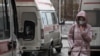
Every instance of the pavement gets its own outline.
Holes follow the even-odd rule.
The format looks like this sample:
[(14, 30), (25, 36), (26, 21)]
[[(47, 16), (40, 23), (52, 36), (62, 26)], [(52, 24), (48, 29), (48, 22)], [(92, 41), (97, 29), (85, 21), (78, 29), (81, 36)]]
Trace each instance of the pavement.
[(68, 40), (66, 39), (62, 39), (63, 47), (64, 49), (65, 47), (68, 48), (69, 47)]
[(54, 56), (68, 56), (68, 48), (62, 48), (62, 49), (61, 53), (57, 54), (59, 53), (54, 53)]
[(55, 56), (68, 56), (68, 47), (69, 47), (67, 39), (64, 39), (62, 40), (63, 46), (61, 53), (57, 54), (59, 53), (57, 53), (54, 51), (55, 52), (54, 55)]
[[(52, 56), (68, 56), (68, 47), (69, 47), (67, 39), (64, 39), (62, 40), (63, 46), (61, 53), (57, 53), (55, 49), (53, 49), (54, 53), (54, 55)], [(41, 56), (49, 56), (45, 53), (41, 53)]]

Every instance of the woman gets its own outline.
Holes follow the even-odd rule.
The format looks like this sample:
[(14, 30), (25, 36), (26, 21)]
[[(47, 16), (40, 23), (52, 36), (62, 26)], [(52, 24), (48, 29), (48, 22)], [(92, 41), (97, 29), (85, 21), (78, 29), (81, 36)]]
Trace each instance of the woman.
[(71, 49), (71, 56), (90, 56), (90, 43), (92, 39), (92, 32), (91, 27), (87, 22), (86, 14), (85, 11), (81, 11), (77, 14), (76, 19), (76, 24), (74, 24), (71, 28), (69, 32), (68, 42), (69, 42)]

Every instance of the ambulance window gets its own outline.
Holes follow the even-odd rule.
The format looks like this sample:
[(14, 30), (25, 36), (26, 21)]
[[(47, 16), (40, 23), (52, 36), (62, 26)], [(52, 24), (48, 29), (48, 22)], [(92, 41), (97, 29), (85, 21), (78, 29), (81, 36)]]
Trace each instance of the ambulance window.
[(53, 22), (52, 17), (51, 13), (46, 13), (47, 18), (48, 22), (48, 26), (49, 25), (53, 24), (52, 20)]
[(52, 13), (53, 24), (57, 24), (57, 18), (55, 14), (56, 13)]
[[(3, 32), (4, 28), (3, 19), (1, 15), (3, 14), (0, 12), (0, 39), (3, 39)], [(1, 9), (1, 8), (0, 7), (0, 9)]]
[(89, 25), (90, 24), (94, 27), (100, 27), (100, 18), (99, 14), (100, 16), (100, 11), (99, 10), (97, 11), (86, 11), (87, 13), (87, 17)]
[(46, 14), (45, 13), (41, 13), (42, 21), (43, 25), (47, 25), (48, 23), (47, 24)]
[[(9, 23), (9, 19), (8, 21), (9, 18), (8, 15), (8, 11), (5, 7), (4, 2), (1, 2), (4, 0), (1, 0), (0, 3), (1, 4), (0, 11), (0, 40), (6, 39), (10, 37), (10, 30), (9, 25), (10, 27)], [(8, 8), (8, 7), (7, 6), (7, 8)]]

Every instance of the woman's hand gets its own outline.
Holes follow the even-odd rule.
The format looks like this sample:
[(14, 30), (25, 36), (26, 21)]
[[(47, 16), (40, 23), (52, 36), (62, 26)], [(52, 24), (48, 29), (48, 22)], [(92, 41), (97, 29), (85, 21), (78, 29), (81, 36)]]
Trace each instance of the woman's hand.
[(86, 37), (88, 33), (86, 31), (85, 33), (85, 28), (84, 27), (80, 27), (81, 34), (82, 38), (85, 42), (88, 42)]
[(85, 31), (85, 28), (81, 26), (80, 25), (80, 30), (81, 32)]

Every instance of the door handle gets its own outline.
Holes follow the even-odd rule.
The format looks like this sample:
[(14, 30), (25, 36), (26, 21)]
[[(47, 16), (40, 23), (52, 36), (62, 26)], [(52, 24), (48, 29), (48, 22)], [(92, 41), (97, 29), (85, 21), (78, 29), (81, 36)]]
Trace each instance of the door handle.
[(12, 41), (8, 43), (8, 48), (9, 50), (14, 49), (15, 49), (17, 45), (16, 41)]

